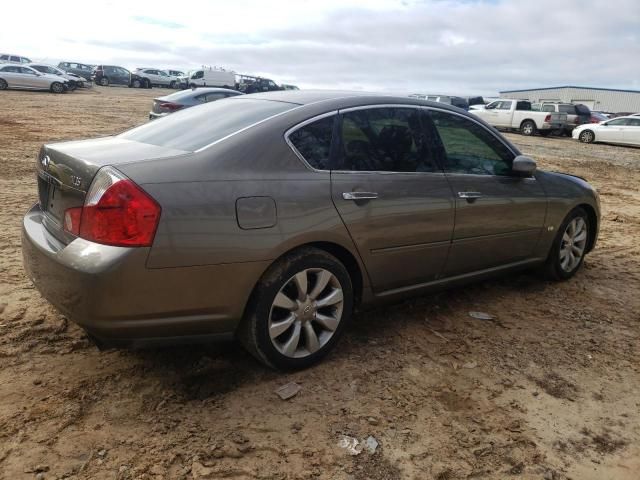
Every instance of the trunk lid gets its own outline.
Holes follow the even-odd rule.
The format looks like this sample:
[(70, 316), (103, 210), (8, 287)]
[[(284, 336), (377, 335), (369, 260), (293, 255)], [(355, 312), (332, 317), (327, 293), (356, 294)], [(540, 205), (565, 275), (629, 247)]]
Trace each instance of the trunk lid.
[(63, 224), (65, 211), (70, 208), (83, 206), (85, 197), (93, 179), (100, 168), (109, 165), (113, 166), (134, 161), (156, 159), (182, 155), (189, 152), (137, 142), (116, 137), (108, 137), (99, 139), (49, 144), (42, 147), (38, 156), (36, 171), (37, 175), (39, 204), (44, 214), (43, 224), (58, 240), (66, 244), (76, 237), (64, 231)]

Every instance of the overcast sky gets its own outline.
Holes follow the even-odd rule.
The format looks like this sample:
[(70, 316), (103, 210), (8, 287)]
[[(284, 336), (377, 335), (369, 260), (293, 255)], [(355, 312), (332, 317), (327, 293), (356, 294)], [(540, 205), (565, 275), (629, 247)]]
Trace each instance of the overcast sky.
[[(326, 0), (316, 1), (242, 0), (226, 1), (198, 0), (170, 1), (158, 0), (98, 1), (65, 3), (35, 0), (4, 5), (0, 41), (2, 53), (13, 53), (56, 64), (61, 60), (122, 65), (129, 68), (148, 67), (191, 69), (204, 64), (220, 66), (242, 73), (264, 75), (277, 81), (308, 87), (435, 93), (492, 95), (501, 90), (558, 85), (580, 85), (640, 90), (640, 0), (484, 0)], [(29, 18), (28, 22), (7, 20)]]

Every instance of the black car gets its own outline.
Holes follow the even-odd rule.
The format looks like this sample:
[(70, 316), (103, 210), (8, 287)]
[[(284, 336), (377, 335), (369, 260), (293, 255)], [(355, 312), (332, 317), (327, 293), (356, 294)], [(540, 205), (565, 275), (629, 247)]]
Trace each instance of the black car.
[[(146, 85), (139, 76), (120, 66), (104, 65), (97, 65), (92, 73), (92, 80), (97, 84), (102, 86), (117, 85), (121, 85), (136, 88), (140, 88), (145, 85)], [(147, 88), (151, 88), (150, 83)]]
[(169, 95), (153, 99), (152, 109), (149, 113), (149, 118), (154, 119), (162, 117), (179, 110), (210, 102), (243, 94), (234, 90), (221, 88), (205, 87), (200, 88), (176, 92)]
[(248, 94), (261, 92), (276, 91), (284, 90), (284, 88), (277, 85), (273, 80), (266, 78), (249, 76), (247, 75), (239, 75), (240, 79), (237, 86), (239, 91)]

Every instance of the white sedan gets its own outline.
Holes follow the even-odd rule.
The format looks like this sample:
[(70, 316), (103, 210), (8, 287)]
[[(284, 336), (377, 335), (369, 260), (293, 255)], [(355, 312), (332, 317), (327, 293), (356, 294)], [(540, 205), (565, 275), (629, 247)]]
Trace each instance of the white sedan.
[(640, 146), (640, 117), (636, 116), (626, 116), (612, 119), (595, 124), (584, 124), (577, 127), (572, 131), (572, 138), (585, 143), (602, 142), (620, 144), (636, 145)]

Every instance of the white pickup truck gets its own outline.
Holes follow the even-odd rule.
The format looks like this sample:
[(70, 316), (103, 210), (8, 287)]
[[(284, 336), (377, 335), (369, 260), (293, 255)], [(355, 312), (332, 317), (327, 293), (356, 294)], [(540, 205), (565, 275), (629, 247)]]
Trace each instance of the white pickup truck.
[(504, 129), (512, 129), (520, 131), (524, 135), (535, 135), (537, 132), (544, 136), (550, 134), (553, 130), (565, 128), (567, 121), (567, 115), (564, 113), (533, 111), (531, 102), (520, 100), (500, 99), (487, 104), (483, 109), (469, 111), (479, 117), (489, 124), (497, 128)]

